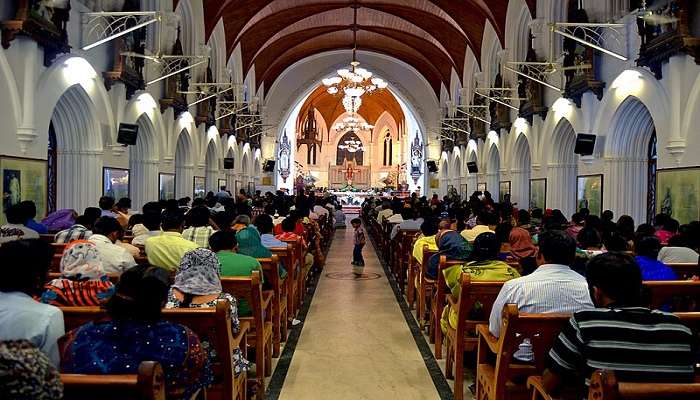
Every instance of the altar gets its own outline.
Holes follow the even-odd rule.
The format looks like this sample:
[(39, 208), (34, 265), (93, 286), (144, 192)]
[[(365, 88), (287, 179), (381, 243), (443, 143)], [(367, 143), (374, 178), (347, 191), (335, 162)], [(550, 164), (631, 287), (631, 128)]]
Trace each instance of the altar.
[(349, 181), (351, 181), (353, 187), (357, 189), (369, 189), (371, 186), (371, 167), (347, 163), (344, 165), (330, 165), (329, 172), (329, 187), (332, 189), (339, 189), (347, 187)]

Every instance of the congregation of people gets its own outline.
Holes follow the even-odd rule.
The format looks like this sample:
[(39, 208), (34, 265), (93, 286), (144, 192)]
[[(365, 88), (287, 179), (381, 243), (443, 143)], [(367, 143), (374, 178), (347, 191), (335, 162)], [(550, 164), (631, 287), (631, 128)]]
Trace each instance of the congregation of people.
[[(495, 283), (501, 288), (488, 306), (477, 300), (465, 314), (468, 321), (479, 321), (488, 328), (488, 338), (496, 346), (504, 328), (504, 316), (508, 305), (515, 305), (520, 313), (566, 315), (571, 317), (545, 355), (546, 370), (541, 371), (543, 386), (550, 395), (561, 395), (563, 389), (574, 389), (579, 399), (587, 396), (592, 372), (601, 369), (613, 371), (620, 382), (694, 383), (698, 358), (697, 334), (670, 311), (697, 311), (695, 299), (690, 299), (689, 309), (676, 310), (671, 299), (656, 310), (651, 305), (646, 284), (651, 281), (699, 280), (696, 273), (682, 276), (671, 267), (677, 264), (697, 266), (700, 246), (700, 221), (682, 225), (669, 215), (657, 214), (649, 224), (624, 215), (616, 219), (609, 209), (596, 216), (587, 209), (581, 209), (568, 219), (557, 209), (518, 209), (506, 195), (501, 204), (493, 200), (489, 192), (476, 192), (464, 201), (457, 196), (424, 198), (415, 194), (409, 197), (369, 197), (363, 205), (363, 215), (379, 248), (378, 252), (390, 266), (410, 305), (417, 301), (415, 317), (435, 345), (436, 356), (440, 358), (441, 337), (453, 342), (460, 322), (457, 311), (463, 281)], [(513, 355), (513, 362), (534, 366), (535, 356), (530, 338), (524, 337)], [(476, 378), (471, 388), (478, 398), (500, 398)], [(411, 247), (411, 262), (404, 265), (400, 254), (406, 243)], [(461, 376), (455, 375), (455, 398), (461, 399)], [(480, 356), (474, 376), (481, 377), (482, 361)], [(473, 328), (465, 333), (468, 340), (477, 336)], [(440, 298), (439, 285), (445, 285), (446, 297)], [(447, 376), (451, 378), (451, 362), (448, 358)], [(424, 252), (432, 255), (424, 260)]]
[[(323, 265), (322, 234), (327, 227), (344, 227), (344, 216), (335, 196), (289, 196), (282, 192), (249, 194), (242, 191), (234, 198), (223, 186), (217, 194), (211, 192), (204, 198), (148, 202), (138, 212), (132, 211), (130, 199), (101, 198), (97, 207), (86, 208), (80, 216), (73, 210), (59, 210), (37, 223), (34, 203), (23, 202), (8, 208), (5, 213), (7, 223), (0, 227), (0, 257), (7, 268), (0, 286), (0, 364), (2, 368), (2, 391), (13, 398), (58, 399), (62, 390), (60, 374), (136, 374), (142, 361), (157, 361), (162, 366), (168, 399), (197, 397), (218, 379), (211, 374), (218, 357), (210, 338), (198, 336), (188, 327), (162, 318), (162, 309), (211, 308), (224, 301), (230, 305), (231, 335), (239, 334), (239, 318), (250, 317), (252, 305), (224, 290), (221, 278), (263, 276), (260, 260), (272, 258), (274, 249), (287, 249), (288, 243), (301, 245), (304, 269)], [(101, 307), (106, 317), (67, 331), (62, 311), (73, 307)], [(255, 368), (255, 356), (236, 347), (232, 352), (233, 378)], [(280, 259), (277, 269), (282, 282), (293, 273)], [(254, 394), (265, 389), (253, 387), (247, 391)], [(291, 317), (282, 324), (299, 322)], [(263, 278), (263, 289), (269, 289)]]

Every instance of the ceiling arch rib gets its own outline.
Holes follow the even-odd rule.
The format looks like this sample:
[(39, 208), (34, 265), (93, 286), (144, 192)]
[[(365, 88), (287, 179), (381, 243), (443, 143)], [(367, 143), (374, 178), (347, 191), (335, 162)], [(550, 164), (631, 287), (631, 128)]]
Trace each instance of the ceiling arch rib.
[[(269, 88), (283, 71), (298, 61), (317, 53), (341, 49), (352, 49), (353, 45), (352, 35), (350, 31), (338, 31), (316, 36), (287, 50), (282, 54), (278, 54), (274, 61), (266, 68), (262, 65), (255, 64), (256, 81), (265, 84), (264, 88)], [(422, 54), (409, 46), (389, 37), (372, 32), (362, 31), (358, 33), (357, 45), (359, 50), (371, 51), (391, 56), (400, 60), (413, 67), (427, 80), (438, 96), (442, 82), (449, 82), (450, 77), (449, 73), (445, 76)]]

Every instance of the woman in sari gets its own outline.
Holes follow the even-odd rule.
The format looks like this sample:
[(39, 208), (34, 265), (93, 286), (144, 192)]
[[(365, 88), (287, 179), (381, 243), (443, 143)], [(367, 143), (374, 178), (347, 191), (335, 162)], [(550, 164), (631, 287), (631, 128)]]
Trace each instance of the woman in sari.
[[(220, 277), (220, 265), (219, 260), (215, 253), (207, 249), (200, 248), (185, 253), (181, 261), (174, 283), (169, 292), (166, 308), (205, 308), (216, 307), (218, 300), (227, 300), (230, 306), (232, 331), (235, 336), (239, 330), (239, 324), (237, 301), (231, 294), (223, 292)], [(249, 362), (244, 358), (240, 349), (236, 348), (233, 353), (233, 361), (234, 371), (236, 375), (249, 369)], [(214, 350), (208, 343), (208, 338), (202, 337), (201, 340), (204, 348)], [(210, 358), (215, 357), (215, 353), (211, 353)]]
[[(520, 277), (519, 272), (504, 262), (498, 259), (501, 244), (494, 233), (487, 232), (481, 234), (475, 239), (474, 248), (471, 261), (461, 265), (455, 265), (447, 268), (442, 271), (447, 285), (455, 298), (459, 296), (460, 290), (460, 278), (463, 273), (469, 274), (472, 281), (507, 281), (511, 279)], [(452, 328), (456, 328), (457, 324), (457, 313), (448, 306), (444, 309), (441, 321), (442, 332), (446, 332), (448, 323)], [(488, 315), (479, 315), (482, 309), (481, 303), (476, 303), (470, 313), (474, 320), (488, 319)]]
[(96, 245), (88, 241), (73, 241), (65, 250), (60, 263), (61, 278), (53, 280), (46, 284), (44, 292), (41, 297), (41, 302), (57, 306), (97, 306), (103, 304), (114, 294), (115, 288), (103, 268), (99, 252)]
[(440, 257), (444, 255), (450, 260), (455, 260), (468, 261), (471, 255), (472, 247), (458, 232), (451, 230), (439, 231), (435, 238), (439, 251), (428, 260), (428, 264), (427, 275), (432, 278), (436, 278), (439, 265)]
[(185, 326), (161, 320), (161, 311), (166, 302), (169, 284), (167, 271), (160, 268), (144, 265), (139, 265), (124, 272), (121, 276), (114, 296), (106, 303), (108, 318), (88, 323), (70, 332), (61, 341), (61, 371), (67, 373), (90, 374), (136, 374), (141, 361), (158, 361), (164, 370), (167, 399), (188, 399), (213, 382), (209, 360), (197, 335)]

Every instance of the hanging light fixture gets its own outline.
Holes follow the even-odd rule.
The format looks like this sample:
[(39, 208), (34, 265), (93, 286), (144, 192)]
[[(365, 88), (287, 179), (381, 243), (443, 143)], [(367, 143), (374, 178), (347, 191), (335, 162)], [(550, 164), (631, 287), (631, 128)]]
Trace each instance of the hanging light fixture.
[(348, 116), (338, 123), (333, 126), (334, 130), (339, 133), (344, 133), (349, 131), (360, 132), (364, 132), (372, 130), (374, 126), (364, 121), (359, 119), (354, 116)]
[(342, 102), (344, 108), (348, 113), (353, 114), (357, 113), (361, 107), (362, 101), (361, 97), (355, 97), (347, 95), (343, 97)]
[(345, 150), (351, 153), (355, 153), (359, 151), (364, 151), (364, 148), (361, 141), (359, 140), (352, 139), (348, 139), (343, 142), (343, 144), (338, 145), (338, 149)]
[(327, 78), (322, 80), (323, 85), (327, 87), (327, 92), (332, 95), (341, 94), (347, 96), (359, 98), (366, 94), (387, 88), (388, 84), (382, 79), (376, 76), (370, 71), (361, 67), (356, 58), (357, 46), (357, 32), (358, 28), (357, 19), (357, 12), (359, 5), (353, 3), (354, 15), (354, 19), (352, 28), (353, 34), (353, 41), (352, 60), (349, 68), (345, 68), (337, 70), (337, 76)]

